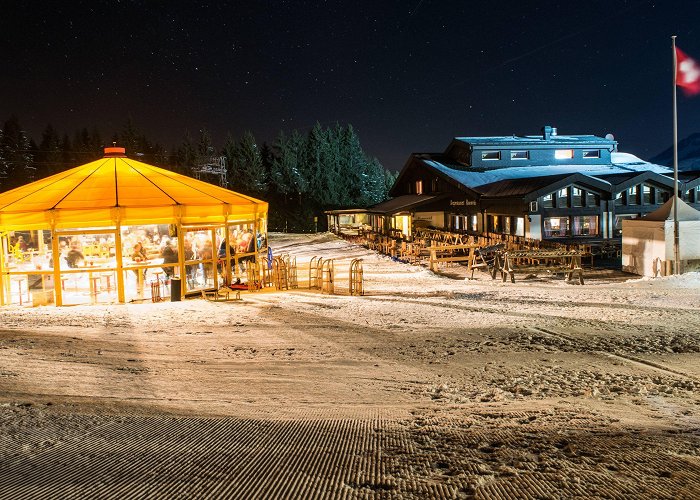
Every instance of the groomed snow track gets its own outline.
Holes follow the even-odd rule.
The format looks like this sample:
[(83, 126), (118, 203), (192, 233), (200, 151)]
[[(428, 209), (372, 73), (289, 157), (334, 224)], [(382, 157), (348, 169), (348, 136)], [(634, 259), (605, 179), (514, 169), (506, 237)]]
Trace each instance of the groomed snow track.
[(375, 489), (384, 487), (381, 483), (382, 474), (378, 452), (380, 434), (374, 431), (381, 422), (370, 420), (327, 420), (273, 421), (269, 420), (138, 417), (125, 417), (100, 424), (83, 435), (75, 435), (57, 443), (51, 432), (36, 436), (35, 451), (27, 456), (27, 444), (19, 445), (14, 459), (4, 463), (0, 471), (0, 497), (4, 499), (33, 498), (79, 498), (94, 497), (113, 499), (157, 497), (162, 498), (334, 498), (355, 497), (364, 489), (369, 497)]
[[(41, 415), (42, 425), (22, 434), (22, 441), (4, 441), (0, 462), (0, 499), (234, 498), (247, 499), (262, 498), (306, 499), (327, 498), (446, 498), (508, 499), (513, 498), (696, 498), (700, 493), (700, 461), (687, 452), (697, 446), (697, 435), (652, 435), (641, 438), (633, 433), (594, 435), (579, 428), (548, 433), (538, 424), (548, 413), (488, 412), (468, 413), (485, 424), (471, 430), (462, 418), (417, 416), (408, 419), (360, 418), (269, 420), (262, 419), (166, 417), (160, 416), (117, 416)], [(37, 416), (25, 411), (25, 423)], [(644, 444), (658, 449), (653, 454)], [(574, 411), (568, 418), (581, 417)]]

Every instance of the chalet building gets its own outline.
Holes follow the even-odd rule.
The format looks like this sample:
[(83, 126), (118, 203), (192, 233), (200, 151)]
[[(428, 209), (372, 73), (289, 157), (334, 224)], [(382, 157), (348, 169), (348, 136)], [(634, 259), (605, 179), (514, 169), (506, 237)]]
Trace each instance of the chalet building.
[(679, 180), (682, 184), (681, 190), (684, 201), (695, 208), (700, 210), (700, 171), (683, 171), (679, 173)]
[[(558, 135), (555, 128), (546, 125), (537, 136), (455, 137), (443, 153), (415, 153), (411, 155), (389, 193), (392, 199), (354, 214), (355, 219), (372, 226), (375, 231), (401, 233), (408, 237), (416, 227), (426, 227), (473, 234), (498, 233), (540, 240), (612, 239), (621, 236), (622, 219), (639, 217), (656, 209), (673, 195), (673, 175), (671, 169), (643, 161), (631, 154), (618, 152), (618, 143), (609, 135), (604, 138), (591, 135)], [(699, 200), (700, 176), (684, 185)], [(352, 211), (328, 213), (330, 217), (348, 216)]]

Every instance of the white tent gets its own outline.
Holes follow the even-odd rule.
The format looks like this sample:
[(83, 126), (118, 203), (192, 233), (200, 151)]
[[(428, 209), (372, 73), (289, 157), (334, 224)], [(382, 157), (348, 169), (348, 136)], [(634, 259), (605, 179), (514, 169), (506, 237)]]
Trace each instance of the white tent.
[[(622, 270), (644, 276), (655, 276), (668, 274), (672, 268), (671, 264), (674, 260), (673, 197), (658, 209), (639, 219), (622, 220)], [(687, 204), (680, 199), (678, 204), (680, 271), (685, 272), (700, 268), (700, 212)]]

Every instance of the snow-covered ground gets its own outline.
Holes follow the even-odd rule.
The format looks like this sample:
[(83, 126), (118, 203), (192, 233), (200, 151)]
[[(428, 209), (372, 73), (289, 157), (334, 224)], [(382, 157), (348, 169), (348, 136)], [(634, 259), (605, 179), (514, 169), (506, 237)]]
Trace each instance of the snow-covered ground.
[[(215, 302), (193, 299), (171, 303), (0, 309), (0, 450), (0, 498), (16, 498), (45, 492), (39, 482), (64, 497), (102, 495), (117, 483), (123, 495), (138, 497), (147, 490), (189, 497), (194, 491), (165, 489), (186, 476), (203, 496), (215, 496), (223, 478), (240, 478), (247, 486), (229, 490), (240, 493), (270, 486), (269, 460), (280, 460), (276, 467), (287, 472), (280, 491), (295, 491), (302, 496), (373, 496), (470, 498), (613, 496), (688, 498), (700, 496), (700, 311), (700, 274), (651, 279), (590, 274), (583, 286), (546, 276), (504, 283), (478, 271), (472, 281), (460, 266), (447, 267), (441, 275), (376, 254), (330, 235), (270, 235), (273, 252), (296, 257), (300, 289), (243, 293), (243, 301)], [(252, 448), (241, 445), (234, 430), (204, 447), (196, 444), (208, 427), (248, 421), (258, 434), (262, 426), (277, 426), (256, 449), (270, 451), (242, 473), (229, 464), (217, 472), (197, 463), (209, 448), (245, 461)], [(305, 289), (311, 257), (334, 259), (336, 295)], [(362, 258), (365, 296), (347, 295), (350, 261)], [(167, 473), (130, 477), (129, 454), (147, 459)], [(327, 455), (327, 465), (296, 466), (290, 457), (312, 456)], [(78, 483), (47, 481), (49, 463), (52, 476), (83, 477)], [(142, 427), (176, 429), (151, 436)], [(316, 430), (305, 440), (295, 436), (307, 428)], [(195, 434), (185, 427), (208, 421)], [(29, 474), (34, 486), (26, 490), (22, 478)], [(103, 461), (104, 473), (87, 467)], [(189, 445), (174, 446), (174, 437)]]

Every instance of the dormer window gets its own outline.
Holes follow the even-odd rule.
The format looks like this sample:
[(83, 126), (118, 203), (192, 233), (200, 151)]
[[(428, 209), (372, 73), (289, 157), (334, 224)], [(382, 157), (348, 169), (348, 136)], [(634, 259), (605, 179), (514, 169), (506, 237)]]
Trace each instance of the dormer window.
[(567, 188), (569, 187), (563, 188), (558, 191), (557, 202), (557, 207), (569, 207), (569, 188)]
[(615, 202), (614, 202), (616, 206), (621, 206), (625, 205), (626, 201), (626, 192), (621, 191), (617, 193), (615, 198)]
[(423, 185), (422, 180), (417, 180), (415, 184), (415, 194), (419, 194), (417, 195), (423, 194)]
[(545, 195), (542, 198), (542, 206), (545, 208), (553, 208), (554, 206), (554, 198), (552, 193)]
[(580, 188), (574, 187), (572, 189), (572, 206), (575, 207), (582, 207), (583, 205), (583, 192)]
[(529, 159), (529, 151), (511, 151), (511, 160), (525, 160)]
[(583, 150), (582, 155), (583, 159), (595, 159), (600, 158), (600, 150)]
[(599, 196), (594, 193), (590, 192), (586, 192), (585, 197), (585, 203), (587, 207), (590, 207), (599, 206)]
[(627, 199), (628, 205), (638, 205), (639, 203), (639, 185), (635, 185), (635, 186), (630, 187), (627, 192)]
[(483, 152), (482, 153), (482, 160), (490, 161), (491, 160), (500, 160), (501, 156), (501, 152), (499, 151), (485, 151)]
[(574, 156), (573, 152), (574, 153), (572, 149), (566, 149), (564, 150), (555, 150), (555, 159), (572, 159)]

